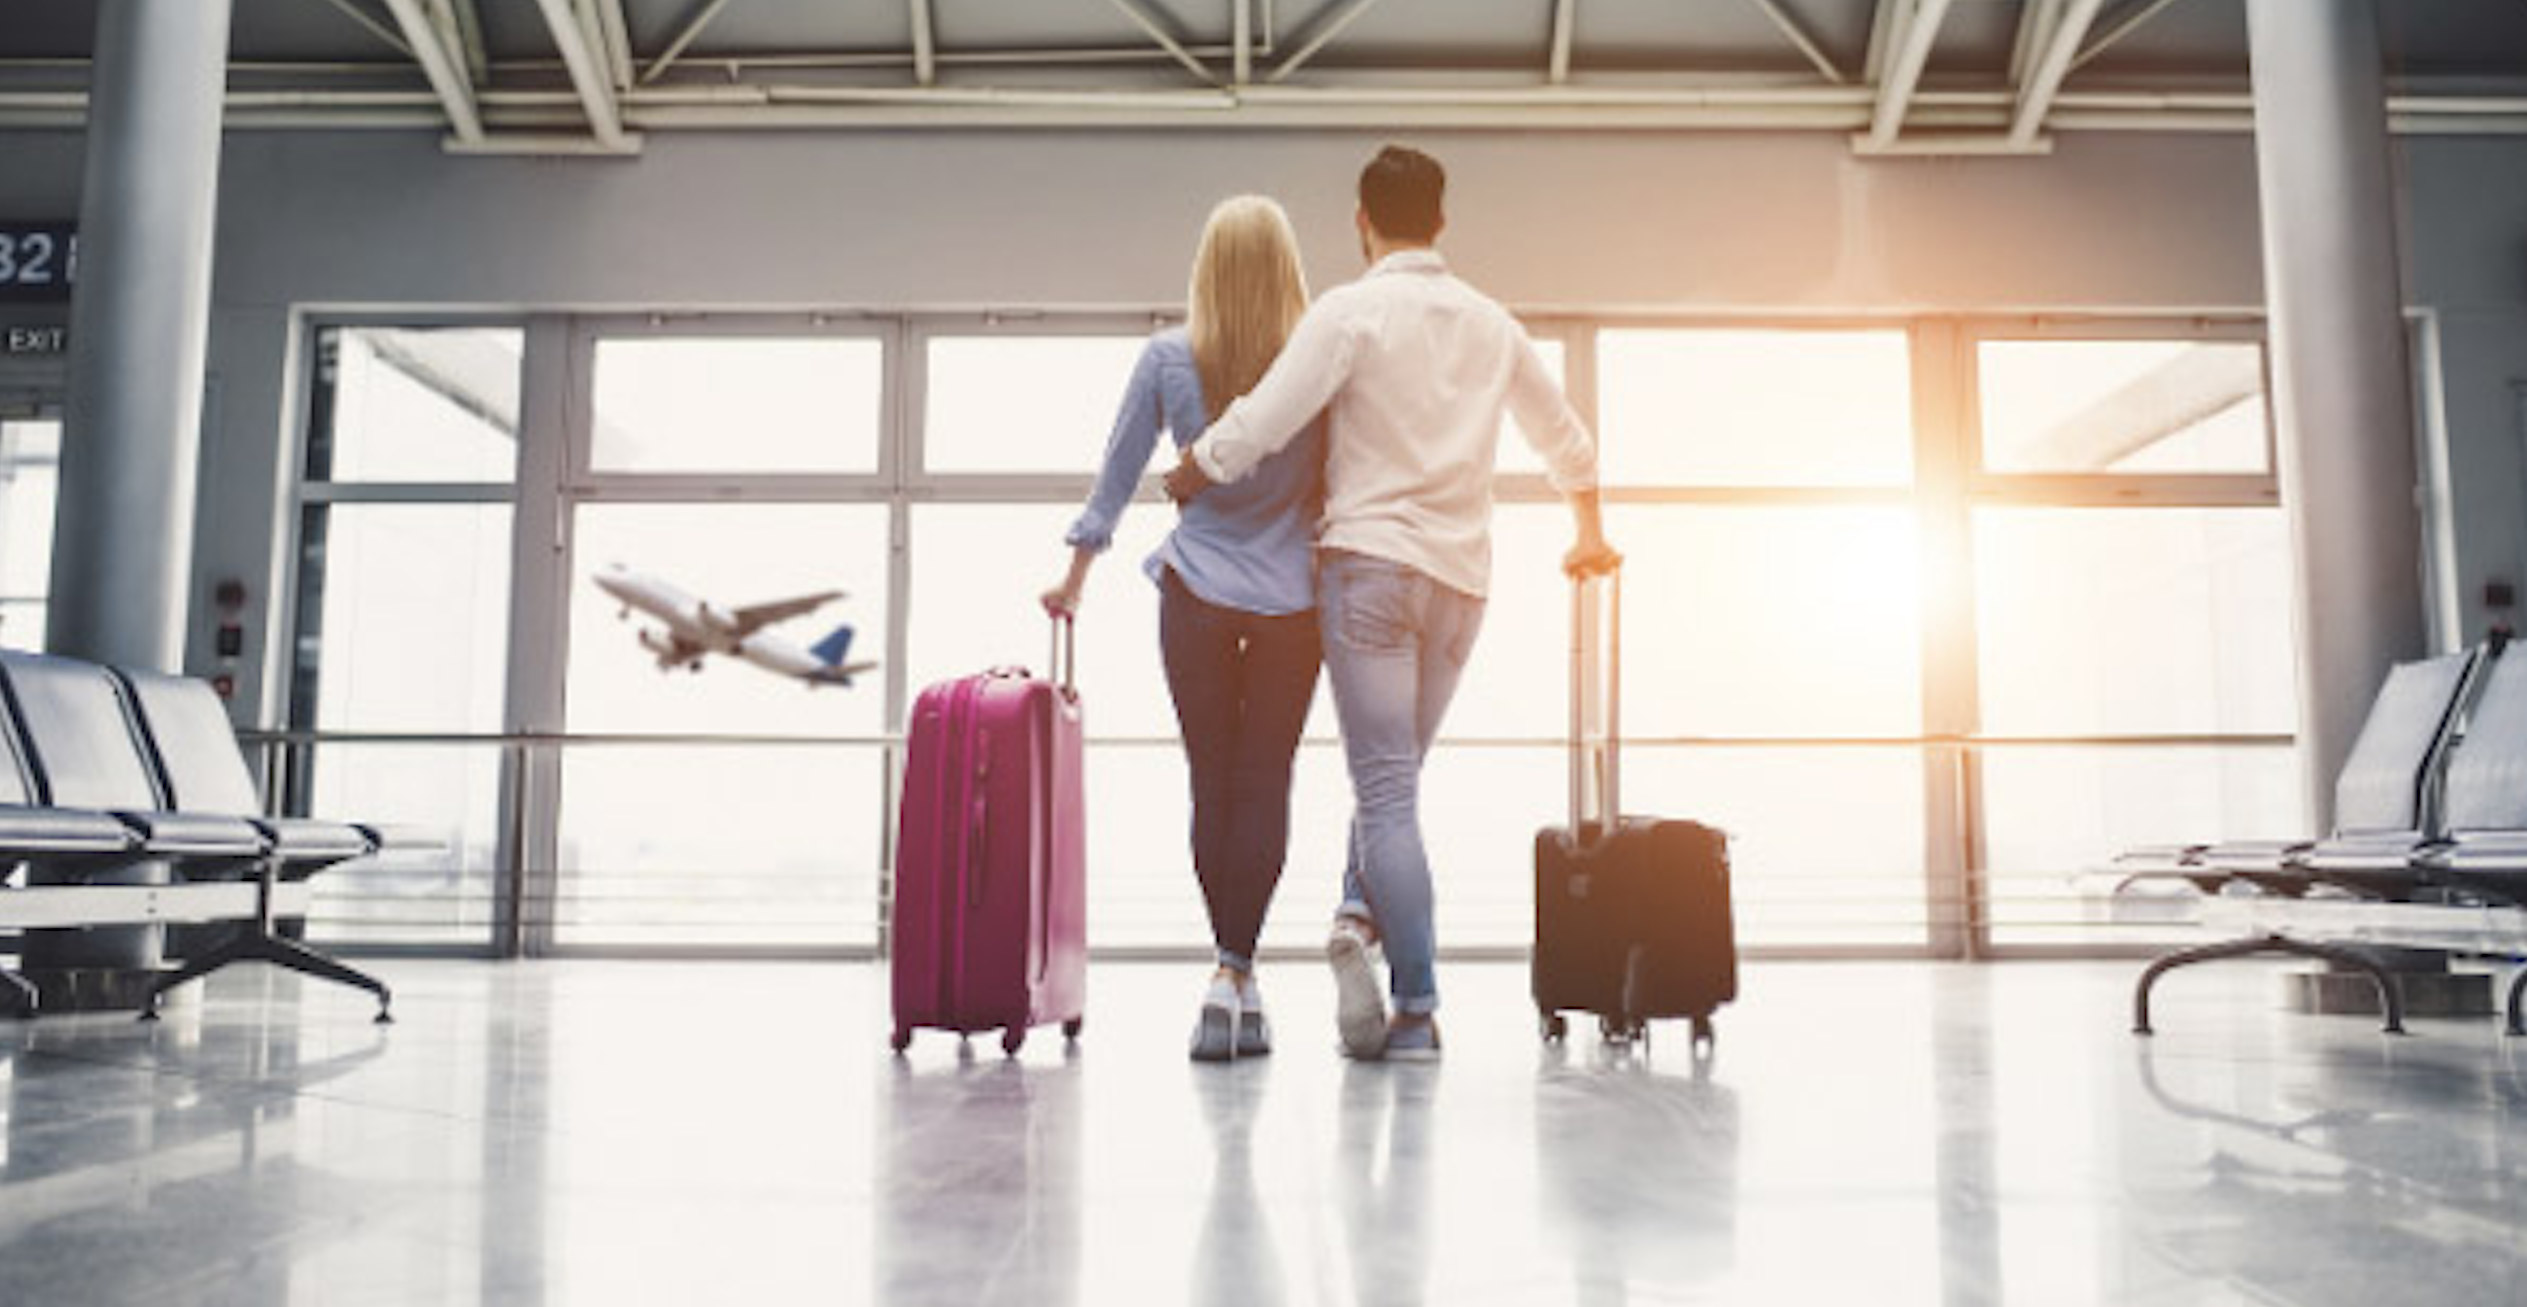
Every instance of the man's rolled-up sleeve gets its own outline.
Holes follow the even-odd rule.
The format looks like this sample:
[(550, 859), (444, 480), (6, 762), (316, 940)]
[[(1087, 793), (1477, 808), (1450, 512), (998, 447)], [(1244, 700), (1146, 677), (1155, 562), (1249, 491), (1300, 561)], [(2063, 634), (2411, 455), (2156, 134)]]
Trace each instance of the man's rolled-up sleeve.
[(1510, 409), (1524, 438), (1546, 463), (1550, 484), (1564, 494), (1595, 489), (1598, 482), (1597, 450), (1593, 438), (1533, 346), (1522, 334), (1507, 397)]

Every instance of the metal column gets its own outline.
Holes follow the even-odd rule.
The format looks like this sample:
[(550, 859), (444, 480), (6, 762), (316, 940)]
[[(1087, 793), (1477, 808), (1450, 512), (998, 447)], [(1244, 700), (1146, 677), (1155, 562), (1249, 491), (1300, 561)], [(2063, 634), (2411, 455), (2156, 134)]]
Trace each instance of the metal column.
[(2418, 655), (2424, 645), (2413, 431), (2378, 22), (2373, 0), (2248, 0), (2279, 472), (2298, 562), (2296, 608), (2302, 766), (2314, 825), (2330, 826), (2333, 781), (2389, 664)]
[[(181, 670), (187, 616), (220, 138), (230, 16), (230, 0), (101, 0), (98, 10), (88, 108), (80, 260), (75, 286), (48, 635), (56, 652), (148, 670)], [(24, 947), (26, 970), (44, 980), (52, 1006), (65, 991), (81, 1007), (85, 987), (159, 964), (163, 926), (30, 933)], [(92, 878), (127, 883), (166, 883), (170, 871), (164, 863), (142, 863)]]
[(51, 648), (75, 656), (157, 670), (181, 670), (187, 607), (221, 125), (230, 15), (230, 0), (104, 0), (99, 4), (89, 100), (80, 261), (73, 302), (68, 394), (49, 620)]

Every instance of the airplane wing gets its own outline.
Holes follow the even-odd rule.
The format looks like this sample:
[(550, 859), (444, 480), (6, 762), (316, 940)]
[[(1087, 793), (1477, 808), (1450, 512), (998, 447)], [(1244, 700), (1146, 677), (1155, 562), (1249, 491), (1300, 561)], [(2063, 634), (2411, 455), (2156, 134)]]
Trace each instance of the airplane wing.
[(805, 615), (844, 595), (842, 591), (836, 590), (739, 608), (732, 614), (735, 624), (735, 636), (740, 639), (765, 627)]

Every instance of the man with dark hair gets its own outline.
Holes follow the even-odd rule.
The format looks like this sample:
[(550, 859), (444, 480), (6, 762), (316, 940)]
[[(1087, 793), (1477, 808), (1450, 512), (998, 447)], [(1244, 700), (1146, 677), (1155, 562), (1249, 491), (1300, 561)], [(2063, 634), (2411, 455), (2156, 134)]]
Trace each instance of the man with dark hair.
[(1405, 147), (1387, 146), (1362, 169), (1358, 187), (1360, 211), (1372, 226), (1391, 240), (1428, 244), (1435, 241), (1443, 224), (1444, 169), (1430, 156)]
[[(1210, 426), (1167, 479), (1168, 493), (1182, 503), (1216, 483), (1238, 480), (1323, 412), (1329, 416), (1325, 514), (1319, 540), (1318, 619), (1355, 797), (1349, 864), (1328, 952), (1338, 986), (1338, 1023), (1345, 1052), (1360, 1058), (1435, 1059), (1439, 1051), (1432, 882), (1419, 819), (1420, 771), (1479, 630), (1489, 578), (1492, 483), (1500, 416), (1511, 412), (1575, 511), (1578, 539), (1563, 561), (1573, 575), (1607, 571), (1620, 562), (1601, 532), (1594, 443), (1512, 315), (1452, 275), (1432, 245), (1443, 227), (1444, 170), (1425, 153), (1390, 145), (1361, 172), (1356, 224), (1370, 269), (1360, 280), (1324, 294), (1301, 319), (1269, 373)], [(1371, 969), (1370, 948), (1383, 944), (1396, 1012), (1390, 1021)]]

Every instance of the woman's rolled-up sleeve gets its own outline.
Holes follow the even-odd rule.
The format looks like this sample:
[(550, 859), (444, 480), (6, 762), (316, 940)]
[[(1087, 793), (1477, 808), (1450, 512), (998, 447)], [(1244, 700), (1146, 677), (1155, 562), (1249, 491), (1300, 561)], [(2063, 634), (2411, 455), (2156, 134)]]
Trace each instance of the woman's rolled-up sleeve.
[(1143, 351), (1131, 377), (1112, 428), (1098, 477), (1087, 504), (1063, 537), (1068, 545), (1101, 553), (1111, 547), (1115, 531), (1148, 466), (1161, 426), (1160, 382), (1163, 366), (1155, 341)]

